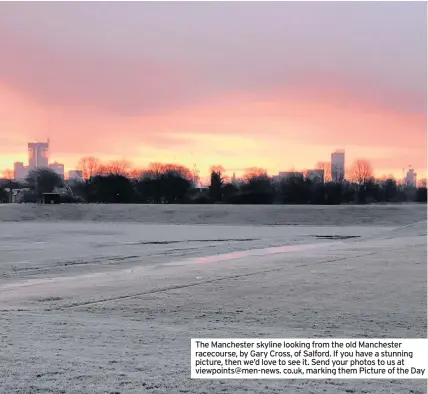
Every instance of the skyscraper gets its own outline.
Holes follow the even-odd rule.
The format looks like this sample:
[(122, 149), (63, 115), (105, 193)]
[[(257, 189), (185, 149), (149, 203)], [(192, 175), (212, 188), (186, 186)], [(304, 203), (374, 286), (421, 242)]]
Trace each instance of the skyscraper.
[(43, 167), (47, 168), (49, 164), (49, 142), (44, 143), (40, 142), (33, 143), (28, 143), (29, 168), (30, 170)]
[(345, 151), (343, 150), (337, 150), (331, 154), (331, 177), (333, 182), (341, 182), (344, 180), (345, 170)]
[(416, 187), (416, 179), (417, 175), (412, 168), (409, 168), (409, 169), (404, 180), (405, 185), (412, 187)]

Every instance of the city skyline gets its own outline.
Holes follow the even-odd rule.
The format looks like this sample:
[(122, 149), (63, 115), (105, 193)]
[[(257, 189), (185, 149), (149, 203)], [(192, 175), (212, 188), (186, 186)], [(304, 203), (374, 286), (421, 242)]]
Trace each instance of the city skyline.
[[(246, 168), (237, 176), (247, 176), (244, 174), (254, 174), (260, 171), (266, 171), (266, 174), (274, 179), (281, 179), (300, 174), (313, 181), (328, 182), (326, 181), (341, 182), (345, 180), (351, 180), (353, 168), (360, 165), (367, 166), (367, 176), (370, 172), (376, 178), (375, 170), (371, 165), (370, 161), (365, 159), (359, 159), (351, 163), (347, 163), (345, 150), (341, 149), (337, 149), (330, 154), (330, 161), (317, 161), (316, 165), (309, 168), (302, 169), (290, 168), (285, 171), (279, 171), (275, 174), (258, 167), (252, 167)], [(39, 168), (49, 168), (59, 175), (63, 179), (83, 180), (83, 168), (80, 168), (80, 161), (74, 169), (65, 170), (65, 165), (56, 161), (50, 163), (50, 141), (48, 138), (47, 142), (28, 142), (28, 164), (26, 167), (24, 162), (15, 162), (13, 167), (13, 173), (14, 179), (20, 181), (25, 180), (30, 171)], [(127, 173), (132, 174), (133, 170), (142, 171), (149, 171), (152, 164), (168, 164), (166, 163), (150, 163), (145, 167), (135, 167), (130, 160), (104, 162), (98, 158), (91, 156), (81, 157), (81, 160), (93, 159), (98, 160), (99, 170), (108, 172), (109, 165), (113, 164), (115, 170), (122, 168)], [(416, 186), (418, 182), (426, 182), (426, 178), (418, 178), (417, 172), (410, 166), (403, 168), (402, 176), (397, 178), (391, 175), (385, 175), (381, 178), (391, 178), (396, 179), (399, 183), (410, 184)], [(196, 166), (187, 169), (195, 175), (197, 180), (195, 182), (199, 184), (209, 184), (211, 168), (222, 168), (225, 174), (230, 176), (233, 172), (231, 179), (235, 179), (236, 175), (235, 169), (228, 169), (221, 166), (212, 166), (209, 171), (201, 176), (201, 172)], [(168, 163), (171, 164), (182, 165), (179, 163)]]
[[(128, 159), (137, 167), (145, 167), (151, 162), (174, 162), (192, 168), (195, 164), (203, 174), (211, 165), (220, 164), (237, 174), (252, 166), (265, 168), (271, 175), (287, 169), (311, 169), (318, 161), (329, 161), (330, 153), (339, 148), (346, 149), (348, 163), (361, 158), (371, 160), (376, 176), (391, 175), (400, 180), (410, 164), (421, 179), (426, 176), (426, 4), (422, 3), (276, 3), (96, 3), (0, 3), (0, 43), (5, 52), (0, 67), (0, 170), (13, 167), (14, 162), (27, 160), (22, 147), (31, 139), (44, 140), (51, 136), (55, 159), (64, 163), (67, 171), (75, 169), (81, 156), (95, 156), (104, 161)], [(216, 28), (221, 18), (222, 29)]]

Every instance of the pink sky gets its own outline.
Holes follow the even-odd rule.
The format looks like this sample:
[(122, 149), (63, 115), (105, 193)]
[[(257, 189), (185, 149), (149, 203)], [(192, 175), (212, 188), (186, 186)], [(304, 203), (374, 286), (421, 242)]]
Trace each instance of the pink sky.
[(318, 161), (327, 161), (334, 149), (346, 149), (346, 165), (359, 158), (370, 159), (378, 175), (402, 176), (402, 170), (412, 164), (420, 178), (426, 176), (426, 4), (422, 3), (361, 3), (254, 3), (180, 3), (0, 3), (0, 46), (3, 52), (0, 67), (0, 168), (12, 168), (15, 161), (27, 162), (26, 143), (35, 140), (51, 139), (51, 161), (61, 161), (72, 170), (81, 156), (96, 156), (104, 160), (128, 159), (141, 168), (152, 162), (175, 162), (191, 167), (195, 164), (204, 175), (212, 164), (221, 164), (231, 172), (254, 166), (265, 168), (272, 174), (283, 170), (313, 168)]

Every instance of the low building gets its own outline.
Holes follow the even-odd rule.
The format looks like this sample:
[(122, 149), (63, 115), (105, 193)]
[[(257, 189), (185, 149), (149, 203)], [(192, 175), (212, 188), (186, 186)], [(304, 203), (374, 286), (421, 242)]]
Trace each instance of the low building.
[(13, 203), (21, 203), (23, 202), (25, 193), (30, 191), (30, 189), (28, 188), (21, 188), (15, 189), (6, 188), (4, 189), (5, 193), (5, 196), (7, 196), (7, 198), (3, 198), (2, 202)]
[(64, 164), (56, 162), (49, 164), (49, 169), (50, 169), (56, 173), (63, 179), (64, 179)]
[(42, 203), (45, 204), (60, 204), (61, 197), (59, 193), (43, 193), (42, 196)]
[(24, 163), (22, 162), (15, 162), (14, 165), (14, 179), (18, 181), (22, 181), (25, 180), (28, 175), (29, 171), (29, 167), (28, 166), (24, 166)]
[(70, 170), (68, 173), (68, 179), (71, 181), (82, 181), (83, 179), (83, 175), (82, 171), (76, 170)]
[(311, 181), (314, 182), (319, 182), (323, 183), (324, 181), (324, 170), (322, 169), (312, 169), (306, 171), (306, 178)]
[(194, 192), (205, 192), (209, 191), (209, 186), (204, 185), (200, 183), (196, 183), (194, 187), (191, 188), (191, 191)]
[(65, 187), (55, 187), (53, 191), (53, 193), (56, 193), (62, 196), (73, 195), (72, 189), (68, 186), (63, 186)]

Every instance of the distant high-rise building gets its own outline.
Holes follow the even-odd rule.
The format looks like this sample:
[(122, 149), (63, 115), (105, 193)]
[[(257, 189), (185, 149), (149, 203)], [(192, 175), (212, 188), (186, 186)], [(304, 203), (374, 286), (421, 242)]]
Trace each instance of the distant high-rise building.
[(307, 170), (306, 174), (306, 178), (314, 182), (319, 182), (323, 183), (324, 181), (324, 170), (322, 169), (314, 169), (310, 170)]
[(70, 170), (68, 173), (68, 179), (71, 181), (82, 181), (83, 179), (83, 175), (82, 171), (76, 170)]
[(60, 163), (54, 162), (49, 165), (49, 168), (59, 175), (63, 180), (64, 178), (64, 165)]
[(28, 143), (29, 167), (29, 171), (37, 168), (47, 168), (49, 164), (49, 142), (43, 143), (38, 142), (34, 143)]
[(17, 180), (25, 180), (26, 176), (27, 177), (29, 170), (28, 166), (24, 166), (24, 163), (22, 162), (15, 162), (14, 165), (14, 179)]
[(416, 179), (417, 175), (414, 171), (414, 169), (410, 168), (408, 171), (404, 180), (404, 182), (407, 186), (416, 187)]
[(341, 182), (344, 180), (345, 170), (345, 151), (341, 150), (337, 150), (331, 154), (331, 177), (333, 182)]

